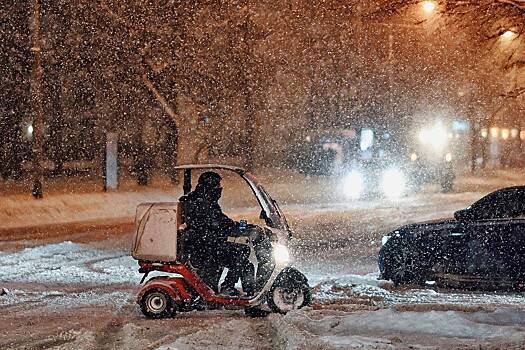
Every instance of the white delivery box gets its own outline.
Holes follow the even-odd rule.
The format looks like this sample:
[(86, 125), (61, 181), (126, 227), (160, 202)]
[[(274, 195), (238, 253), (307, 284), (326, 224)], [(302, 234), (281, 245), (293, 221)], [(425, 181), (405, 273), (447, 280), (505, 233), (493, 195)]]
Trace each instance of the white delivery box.
[(138, 206), (136, 211), (135, 226), (135, 232), (133, 240), (132, 253), (132, 257), (137, 260), (165, 262), (177, 261), (177, 234), (180, 216), (178, 216), (180, 210), (179, 203), (143, 203)]

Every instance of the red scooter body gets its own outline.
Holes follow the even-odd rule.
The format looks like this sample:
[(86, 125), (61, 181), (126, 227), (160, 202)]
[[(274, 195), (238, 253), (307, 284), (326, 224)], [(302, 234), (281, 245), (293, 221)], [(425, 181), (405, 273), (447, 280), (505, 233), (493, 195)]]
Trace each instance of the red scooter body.
[(207, 285), (201, 279), (192, 269), (185, 264), (177, 263), (154, 263), (139, 261), (140, 271), (146, 273), (152, 271), (156, 271), (179, 274), (182, 277), (159, 277), (149, 280), (141, 289), (138, 294), (138, 301), (151, 289), (161, 289), (166, 291), (175, 302), (188, 304), (198, 296), (200, 296), (204, 302), (219, 305), (237, 305), (241, 307), (249, 306), (250, 297), (238, 297), (218, 295)]

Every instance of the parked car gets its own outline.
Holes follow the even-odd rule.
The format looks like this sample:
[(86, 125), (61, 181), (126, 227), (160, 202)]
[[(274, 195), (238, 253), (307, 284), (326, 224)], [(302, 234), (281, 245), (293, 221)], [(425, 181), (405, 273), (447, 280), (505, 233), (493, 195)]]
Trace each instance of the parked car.
[(378, 261), (381, 279), (390, 279), (396, 284), (423, 284), (427, 281), (436, 281), (438, 285), (489, 288), (493, 287), (520, 288), (525, 282), (525, 186), (503, 188), (487, 195), (465, 209), (455, 212), (453, 218), (443, 220), (406, 225), (395, 230), (383, 238), (383, 245), (380, 251)]

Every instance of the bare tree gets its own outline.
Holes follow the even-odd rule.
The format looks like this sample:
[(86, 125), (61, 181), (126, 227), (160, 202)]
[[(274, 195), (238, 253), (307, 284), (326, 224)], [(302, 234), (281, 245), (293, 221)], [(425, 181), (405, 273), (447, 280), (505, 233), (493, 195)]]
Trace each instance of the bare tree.
[[(211, 153), (227, 152), (244, 157), (253, 164), (259, 135), (290, 139), (306, 127), (304, 120), (311, 118), (318, 125), (346, 125), (365, 118), (382, 117), (392, 114), (402, 116), (412, 113), (415, 105), (446, 100), (458, 105), (467, 101), (458, 97), (458, 86), (470, 81), (490, 89), (475, 89), (477, 95), (470, 99), (475, 106), (472, 113), (478, 114), (479, 102), (504, 93), (511, 98), (523, 95), (522, 86), (505, 92), (490, 81), (499, 75), (492, 66), (508, 69), (522, 65), (523, 4), (519, 1), (475, 0), (457, 0), (439, 1), (439, 18), (447, 23), (440, 35), (442, 39), (451, 33), (470, 37), (472, 42), (444, 43), (425, 35), (423, 30), (398, 30), (389, 43), (389, 23), (396, 20), (409, 6), (420, 6), (416, 0), (297, 1), (289, 3), (233, 1), (155, 2), (102, 0), (96, 1), (76, 0), (72, 3), (60, 0), (53, 5), (72, 21), (63, 24), (47, 17), (48, 23), (63, 26), (64, 38), (56, 41), (51, 27), (45, 31), (47, 47), (60, 52), (57, 68), (66, 86), (94, 93), (93, 113), (101, 124), (135, 132), (145, 109), (158, 105), (168, 118), (200, 140), (194, 149), (202, 149), (201, 143), (209, 145)], [(507, 28), (517, 34), (507, 50), (496, 55), (498, 40)], [(177, 101), (182, 96), (194, 104), (195, 115), (189, 116), (178, 110)], [(74, 115), (76, 101), (64, 100), (65, 114)], [(262, 130), (262, 121), (273, 128), (271, 133)], [(486, 45), (488, 54), (480, 54), (479, 45)], [(419, 21), (412, 24), (425, 29), (426, 21)], [(483, 97), (479, 91), (490, 90)]]

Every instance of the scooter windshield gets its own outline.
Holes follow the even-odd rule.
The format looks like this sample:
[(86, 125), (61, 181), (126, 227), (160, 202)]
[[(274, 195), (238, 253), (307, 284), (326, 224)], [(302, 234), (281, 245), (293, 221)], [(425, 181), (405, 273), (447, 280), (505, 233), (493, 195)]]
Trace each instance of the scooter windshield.
[(271, 216), (276, 216), (279, 218), (280, 226), (279, 228), (289, 231), (289, 227), (286, 219), (283, 213), (275, 200), (268, 194), (263, 186), (258, 186), (259, 189), (263, 197), (265, 197), (265, 200), (270, 204)]
[(252, 189), (260, 204), (262, 208), (266, 213), (266, 214), (271, 221), (273, 227), (291, 232), (290, 231), (288, 224), (284, 215), (277, 204), (277, 202), (270, 196), (262, 185), (259, 185), (257, 180), (254, 176), (249, 173), (245, 173), (243, 176), (248, 183)]

